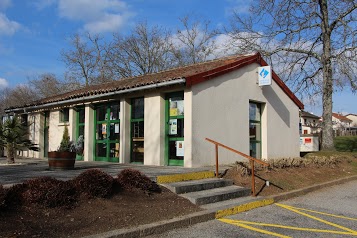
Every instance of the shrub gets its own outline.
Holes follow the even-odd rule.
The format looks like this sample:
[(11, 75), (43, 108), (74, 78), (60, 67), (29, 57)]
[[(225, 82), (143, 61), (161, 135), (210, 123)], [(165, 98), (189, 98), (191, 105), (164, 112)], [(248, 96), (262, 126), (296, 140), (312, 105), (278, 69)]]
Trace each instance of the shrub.
[(124, 169), (119, 173), (117, 178), (122, 187), (128, 189), (137, 188), (147, 192), (156, 192), (160, 194), (161, 190), (160, 186), (145, 175), (140, 172), (140, 171), (132, 169)]
[(112, 195), (113, 189), (113, 177), (106, 173), (98, 169), (88, 169), (72, 180), (77, 190), (83, 195), (89, 197), (87, 198), (99, 197), (104, 198), (109, 196)]
[(62, 207), (71, 208), (76, 205), (77, 200), (77, 196), (76, 191), (73, 185), (70, 181), (64, 181), (58, 180), (54, 178), (47, 177), (34, 178), (36, 179), (27, 180), (25, 183), (28, 189), (24, 194), (24, 197), (27, 203), (34, 203), (48, 207)]
[(20, 206), (24, 203), (24, 199), (23, 194), (26, 190), (26, 185), (22, 183), (20, 184), (16, 184), (12, 186), (9, 188), (5, 189), (5, 196), (4, 200), (3, 207), (8, 208), (10, 208)]

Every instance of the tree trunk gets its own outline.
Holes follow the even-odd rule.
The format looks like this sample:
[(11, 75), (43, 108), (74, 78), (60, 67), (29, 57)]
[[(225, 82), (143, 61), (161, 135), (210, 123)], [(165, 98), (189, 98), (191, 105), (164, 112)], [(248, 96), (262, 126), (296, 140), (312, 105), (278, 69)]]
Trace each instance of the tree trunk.
[(323, 96), (322, 100), (323, 106), (323, 112), (322, 119), (323, 117), (322, 132), (322, 141), (321, 145), (323, 150), (334, 150), (333, 136), (332, 119), (332, 105), (333, 83), (333, 78), (331, 60), (331, 30), (329, 24), (327, 0), (319, 0), (320, 9), (322, 18), (322, 22), (321, 26), (323, 39), (322, 68), (323, 66)]
[(14, 164), (15, 162), (15, 150), (13, 146), (11, 145), (7, 145), (6, 147), (7, 159), (7, 163), (10, 164)]

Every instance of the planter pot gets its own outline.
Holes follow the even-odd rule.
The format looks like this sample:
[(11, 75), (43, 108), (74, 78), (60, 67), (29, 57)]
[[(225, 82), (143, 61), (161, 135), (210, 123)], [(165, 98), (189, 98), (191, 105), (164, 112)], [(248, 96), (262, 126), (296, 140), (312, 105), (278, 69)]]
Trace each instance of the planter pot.
[(48, 159), (49, 169), (52, 170), (67, 170), (74, 169), (74, 166), (76, 158), (76, 153), (74, 152), (57, 152), (53, 151), (55, 152), (48, 152)]

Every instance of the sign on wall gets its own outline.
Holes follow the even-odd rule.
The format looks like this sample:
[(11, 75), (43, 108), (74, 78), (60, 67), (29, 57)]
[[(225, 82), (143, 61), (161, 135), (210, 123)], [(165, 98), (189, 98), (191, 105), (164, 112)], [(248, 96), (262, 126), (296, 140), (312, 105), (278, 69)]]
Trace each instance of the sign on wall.
[(271, 70), (271, 66), (265, 66), (263, 67), (258, 67), (258, 82), (259, 86), (262, 86), (271, 85), (272, 76)]

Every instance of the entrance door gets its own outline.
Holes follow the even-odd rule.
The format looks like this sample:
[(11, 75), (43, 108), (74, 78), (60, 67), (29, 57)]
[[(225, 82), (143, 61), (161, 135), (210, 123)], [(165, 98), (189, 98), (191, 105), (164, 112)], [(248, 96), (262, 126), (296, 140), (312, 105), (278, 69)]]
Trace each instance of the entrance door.
[(183, 92), (178, 92), (176, 93), (171, 93), (166, 96), (166, 114), (165, 112), (166, 125), (165, 156), (165, 160), (167, 165), (180, 166), (184, 166), (184, 96)]
[(143, 164), (144, 162), (144, 98), (133, 98), (131, 101), (131, 119), (130, 123), (131, 123), (130, 127), (131, 133), (131, 163)]
[[(84, 138), (85, 134), (84, 136), (85, 122), (85, 108), (83, 107), (77, 109), (76, 118), (76, 126), (77, 124), (76, 131), (76, 138), (73, 139), (78, 140), (79, 136), (83, 135)], [(76, 160), (82, 160), (84, 159), (83, 157), (85, 156), (81, 155), (76, 155)]]
[(95, 112), (96, 139), (95, 137), (95, 161), (119, 162), (119, 151), (120, 121), (119, 117), (120, 111), (120, 106), (119, 102), (114, 102), (116, 103), (97, 105)]

